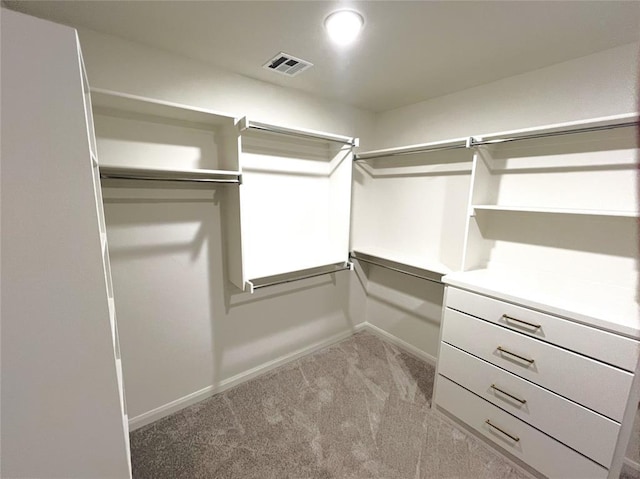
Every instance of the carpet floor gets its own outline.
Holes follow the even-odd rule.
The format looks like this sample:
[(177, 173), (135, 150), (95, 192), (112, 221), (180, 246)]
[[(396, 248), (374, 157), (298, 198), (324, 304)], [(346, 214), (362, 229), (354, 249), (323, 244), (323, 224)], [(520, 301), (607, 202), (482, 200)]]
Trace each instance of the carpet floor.
[[(133, 475), (135, 479), (177, 479), (181, 478), (250, 479), (420, 479), (424, 478), (523, 479), (528, 477), (481, 442), (453, 426), (430, 408), (435, 370), (432, 366), (367, 332), (361, 332), (335, 345), (300, 359), (132, 432), (131, 445)], [(620, 479), (640, 479), (640, 474), (626, 467)]]

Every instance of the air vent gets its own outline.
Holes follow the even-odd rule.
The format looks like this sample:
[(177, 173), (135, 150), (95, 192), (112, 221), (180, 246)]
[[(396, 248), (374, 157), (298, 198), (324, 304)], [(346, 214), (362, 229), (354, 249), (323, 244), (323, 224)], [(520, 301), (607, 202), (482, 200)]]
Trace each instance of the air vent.
[(313, 64), (307, 61), (295, 57), (286, 53), (281, 52), (263, 65), (263, 68), (289, 76), (295, 76), (313, 66)]

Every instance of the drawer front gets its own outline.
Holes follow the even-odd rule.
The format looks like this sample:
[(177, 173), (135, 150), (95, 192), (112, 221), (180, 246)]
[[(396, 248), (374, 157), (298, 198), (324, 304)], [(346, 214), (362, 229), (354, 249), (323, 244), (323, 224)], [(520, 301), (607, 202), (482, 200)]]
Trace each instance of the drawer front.
[(604, 331), (555, 316), (543, 313), (488, 297), (448, 286), (446, 299), (448, 307), (486, 320), (539, 339), (571, 350), (605, 362), (629, 371), (635, 371), (636, 366), (640, 352), (640, 342), (635, 340)]
[(608, 468), (611, 464), (620, 428), (620, 424), (538, 386), (442, 342), (438, 364), (438, 373), (448, 378), (486, 400), (564, 443)]
[(435, 400), (436, 404), (474, 429), (494, 443), (548, 477), (565, 479), (572, 478), (580, 479), (597, 478), (606, 478), (608, 473), (606, 469), (569, 448), (466, 390), (444, 377), (439, 375)]
[(442, 336), (442, 340), (461, 349), (598, 412), (616, 421), (621, 423), (632, 382), (633, 374), (577, 354), (531, 338), (496, 325), (450, 309), (445, 309)]

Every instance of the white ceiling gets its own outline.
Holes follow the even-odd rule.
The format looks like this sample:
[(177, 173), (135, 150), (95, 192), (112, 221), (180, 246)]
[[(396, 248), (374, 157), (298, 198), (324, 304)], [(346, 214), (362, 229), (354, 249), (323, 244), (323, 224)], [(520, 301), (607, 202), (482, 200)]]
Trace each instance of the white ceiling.
[[(58, 22), (111, 34), (205, 62), (257, 79), (305, 91), (322, 97), (334, 99), (371, 111), (384, 111), (600, 51), (640, 39), (640, 1), (610, 1), (363, 1), (347, 2), (325, 1), (6, 1), (10, 8)], [(341, 6), (360, 11), (365, 19), (365, 28), (356, 45), (342, 50), (332, 46), (327, 40), (322, 24), (328, 14)], [(262, 65), (280, 50), (309, 61), (316, 65), (297, 77), (289, 78), (263, 69)]]

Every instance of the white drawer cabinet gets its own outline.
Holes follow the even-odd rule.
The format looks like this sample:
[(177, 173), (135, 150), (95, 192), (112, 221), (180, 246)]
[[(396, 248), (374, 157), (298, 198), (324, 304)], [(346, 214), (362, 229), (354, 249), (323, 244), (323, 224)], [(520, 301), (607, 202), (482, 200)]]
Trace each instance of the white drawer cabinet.
[(513, 330), (553, 344), (558, 344), (568, 349), (590, 357), (596, 357), (605, 362), (629, 371), (634, 371), (638, 360), (638, 341), (548, 314), (489, 297), (456, 288), (449, 288), (447, 295), (447, 307), (465, 313), (478, 317)]
[(546, 435), (469, 392), (446, 378), (440, 377), (435, 400), (452, 414), (504, 449), (549, 477), (582, 479), (607, 478), (608, 470)]
[(629, 428), (622, 426), (629, 421), (630, 411), (635, 410), (635, 371), (638, 360), (639, 341), (517, 304), (450, 286), (446, 289), (437, 377), (434, 399), (434, 407), (454, 417), (507, 452), (547, 477), (614, 477), (618, 472)]
[(621, 421), (625, 408), (633, 377), (631, 373), (544, 342), (533, 340), (526, 336), (477, 318), (446, 308), (444, 315), (442, 340), (511, 372), (586, 406), (614, 420)]
[(545, 431), (562, 442), (603, 465), (609, 464), (612, 459), (618, 434), (620, 429), (620, 424), (558, 395), (534, 384), (450, 345), (443, 343), (440, 350), (440, 374), (459, 384), (463, 384), (465, 388), (509, 413), (537, 428)]

